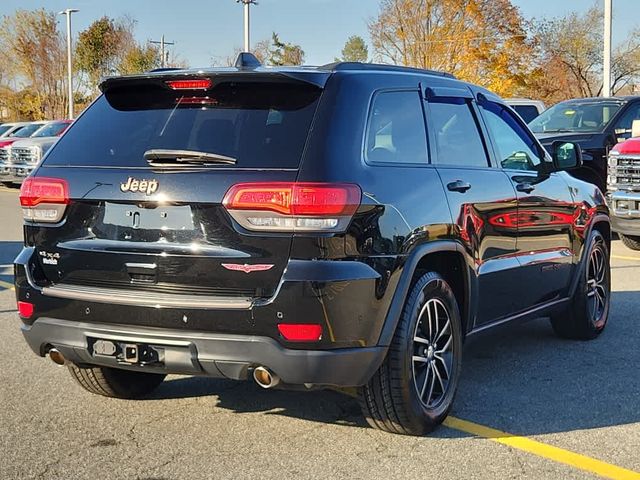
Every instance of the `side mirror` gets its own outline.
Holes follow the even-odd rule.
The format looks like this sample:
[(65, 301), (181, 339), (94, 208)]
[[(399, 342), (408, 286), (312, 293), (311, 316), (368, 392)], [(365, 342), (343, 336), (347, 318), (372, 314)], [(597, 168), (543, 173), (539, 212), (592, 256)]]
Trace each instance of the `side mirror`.
[(634, 138), (640, 137), (640, 120), (634, 120), (632, 123), (631, 135), (633, 139)]
[(555, 141), (552, 145), (552, 156), (555, 171), (568, 170), (574, 169), (582, 166), (582, 151), (580, 146), (575, 143), (559, 141)]

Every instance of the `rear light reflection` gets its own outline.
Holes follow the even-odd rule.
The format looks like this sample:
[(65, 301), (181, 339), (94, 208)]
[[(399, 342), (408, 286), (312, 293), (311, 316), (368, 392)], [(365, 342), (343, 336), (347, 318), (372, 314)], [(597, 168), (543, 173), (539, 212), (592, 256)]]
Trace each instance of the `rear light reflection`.
[(30, 177), (25, 180), (22, 185), (20, 191), (20, 202), (22, 207), (24, 220), (31, 222), (55, 223), (61, 220), (66, 209), (66, 205), (70, 203), (68, 182), (66, 180), (46, 177)]
[(278, 324), (278, 329), (283, 338), (288, 341), (307, 342), (320, 341), (322, 334), (322, 326), (318, 324)]
[(18, 301), (17, 303), (17, 307), (20, 318), (21, 317), (26, 319), (31, 318), (34, 312), (34, 305), (31, 303), (22, 301)]

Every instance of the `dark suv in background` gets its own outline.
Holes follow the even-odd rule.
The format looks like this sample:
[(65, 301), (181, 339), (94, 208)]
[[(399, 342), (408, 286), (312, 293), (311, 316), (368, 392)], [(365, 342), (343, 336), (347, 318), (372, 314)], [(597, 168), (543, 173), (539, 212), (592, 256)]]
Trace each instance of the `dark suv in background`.
[(554, 142), (560, 141), (577, 143), (582, 148), (584, 165), (571, 173), (576, 177), (597, 185), (603, 193), (607, 191), (607, 157), (613, 146), (630, 138), (632, 134), (632, 127), (634, 120), (640, 120), (640, 97), (629, 96), (625, 97), (575, 99), (559, 103), (545, 111), (538, 117), (529, 123), (529, 126), (546, 148), (551, 152)]
[(440, 424), (450, 410), (460, 375), (463, 339), (496, 325), (548, 315), (559, 336), (582, 339), (596, 338), (607, 322), (610, 299), (608, 210), (600, 190), (563, 172), (580, 164), (580, 149), (569, 143), (555, 144), (551, 158), (517, 115), (492, 93), (437, 72), (370, 64), (342, 63), (315, 68), (261, 68), (250, 55), (242, 55), (234, 69), (168, 71), (104, 80), (101, 95), (68, 130), (23, 185), (20, 198), (25, 217), (25, 246), (15, 262), (16, 293), (23, 334), (35, 353), (67, 366), (72, 376), (89, 392), (128, 399), (150, 393), (170, 372), (244, 380), (252, 376), (260, 386), (357, 387), (363, 411), (370, 425), (394, 433), (421, 434)]

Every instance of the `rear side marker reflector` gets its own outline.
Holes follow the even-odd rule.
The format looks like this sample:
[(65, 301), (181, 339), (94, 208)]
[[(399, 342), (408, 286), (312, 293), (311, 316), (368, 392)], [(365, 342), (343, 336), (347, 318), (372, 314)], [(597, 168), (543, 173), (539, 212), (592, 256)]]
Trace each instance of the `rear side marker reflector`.
[(203, 90), (211, 88), (213, 82), (209, 79), (193, 79), (189, 80), (177, 80), (167, 81), (166, 83), (171, 89), (176, 90)]
[(17, 307), (20, 318), (21, 317), (26, 319), (31, 318), (34, 312), (34, 305), (31, 303), (22, 301), (18, 301), (17, 303)]
[(310, 232), (340, 231), (345, 229), (360, 204), (361, 192), (359, 185), (348, 184), (313, 183), (293, 182), (275, 182), (273, 183), (244, 183), (233, 185), (226, 194), (222, 203), (236, 221), (249, 230), (257, 230), (287, 232), (305, 231)]
[(46, 177), (29, 177), (23, 183), (20, 190), (20, 202), (22, 207), (24, 220), (34, 222), (55, 223), (61, 221), (67, 206), (70, 202), (68, 184), (66, 180)]
[(303, 342), (308, 342), (319, 341), (322, 336), (322, 326), (318, 324), (278, 324), (278, 329), (283, 338), (288, 341)]

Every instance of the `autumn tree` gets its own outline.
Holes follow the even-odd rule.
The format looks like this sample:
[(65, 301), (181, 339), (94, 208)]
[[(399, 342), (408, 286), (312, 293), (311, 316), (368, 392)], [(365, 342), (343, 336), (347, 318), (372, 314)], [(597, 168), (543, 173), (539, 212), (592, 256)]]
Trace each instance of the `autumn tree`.
[(462, 79), (483, 85), (502, 95), (511, 95), (521, 90), (530, 71), (529, 63), (532, 50), (527, 33), (527, 24), (516, 7), (508, 0), (381, 0), (379, 16), (368, 24), (376, 60), (410, 66), (447, 71)]
[(24, 118), (53, 118), (65, 116), (66, 94), (66, 49), (62, 34), (58, 31), (56, 14), (41, 9), (36, 11), (18, 10), (12, 15), (3, 17), (0, 26), (0, 61), (4, 75), (13, 79), (12, 91), (20, 92), (26, 107), (21, 112), (28, 112)]
[(289, 43), (281, 41), (277, 33), (273, 31), (271, 45), (269, 52), (268, 63), (274, 66), (295, 65), (302, 65), (304, 62), (305, 53), (299, 45)]
[(367, 62), (369, 54), (367, 45), (361, 36), (350, 36), (346, 42), (342, 51), (342, 57), (336, 60), (348, 62)]
[[(547, 75), (547, 82), (554, 83), (558, 73), (571, 79), (573, 83), (570, 89), (563, 91), (561, 96), (568, 98), (573, 96), (588, 97), (597, 96), (602, 93), (603, 57), (603, 38), (602, 34), (603, 12), (601, 8), (594, 6), (584, 13), (572, 12), (565, 16), (537, 22), (535, 30), (541, 53), (540, 57), (541, 67), (546, 70), (548, 66), (556, 64), (555, 75)], [(612, 88), (614, 95), (640, 75), (640, 32), (634, 29), (625, 40), (614, 49), (612, 60)]]

